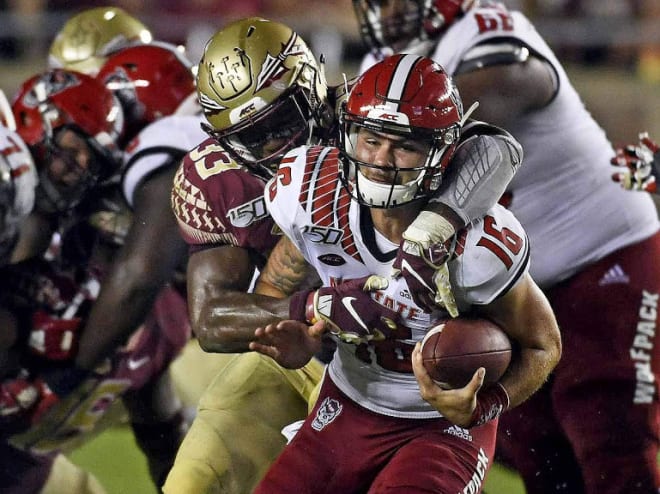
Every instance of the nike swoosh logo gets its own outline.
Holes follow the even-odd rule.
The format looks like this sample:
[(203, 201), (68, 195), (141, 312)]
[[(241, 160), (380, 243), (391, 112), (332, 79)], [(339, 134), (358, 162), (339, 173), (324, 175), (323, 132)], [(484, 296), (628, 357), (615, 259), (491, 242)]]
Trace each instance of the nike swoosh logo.
[(413, 268), (408, 262), (405, 258), (402, 262), (402, 271), (407, 271), (425, 287), (431, 292), (435, 291), (430, 287), (428, 285), (425, 281)]
[(362, 320), (360, 316), (357, 312), (353, 306), (353, 302), (357, 299), (354, 297), (342, 297), (342, 303), (351, 316), (354, 318), (365, 331), (369, 331), (367, 327)]
[(135, 360), (131, 358), (128, 359), (127, 365), (130, 371), (131, 370), (135, 370), (141, 367), (147, 363), (150, 359), (150, 356), (146, 356), (139, 359)]

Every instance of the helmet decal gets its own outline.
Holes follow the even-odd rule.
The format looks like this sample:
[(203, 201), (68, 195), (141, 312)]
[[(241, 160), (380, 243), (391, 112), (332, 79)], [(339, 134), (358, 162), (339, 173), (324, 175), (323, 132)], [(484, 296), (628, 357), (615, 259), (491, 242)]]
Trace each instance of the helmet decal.
[(297, 43), (298, 37), (294, 32), (291, 37), (280, 53), (275, 57), (268, 53), (257, 78), (256, 91), (261, 90), (280, 78), (284, 72), (290, 70), (283, 63), (290, 56), (300, 56), (304, 54)]
[(223, 100), (227, 100), (237, 97), (250, 88), (253, 82), (251, 76), (252, 72), (251, 67), (251, 62), (245, 51), (237, 47), (233, 51), (233, 55), (229, 55), (222, 59), (220, 64), (216, 64), (212, 59), (207, 62), (208, 68), (209, 86), (217, 97)]

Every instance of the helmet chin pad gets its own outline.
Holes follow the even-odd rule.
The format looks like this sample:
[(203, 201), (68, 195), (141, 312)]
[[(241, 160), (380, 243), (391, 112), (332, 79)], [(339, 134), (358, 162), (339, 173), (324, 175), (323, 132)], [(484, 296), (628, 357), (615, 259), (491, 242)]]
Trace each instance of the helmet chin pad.
[(377, 208), (391, 208), (406, 204), (414, 200), (417, 196), (419, 185), (423, 176), (423, 172), (419, 173), (418, 178), (413, 181), (400, 185), (395, 185), (371, 181), (358, 171), (356, 175), (356, 191), (360, 202), (365, 205)]

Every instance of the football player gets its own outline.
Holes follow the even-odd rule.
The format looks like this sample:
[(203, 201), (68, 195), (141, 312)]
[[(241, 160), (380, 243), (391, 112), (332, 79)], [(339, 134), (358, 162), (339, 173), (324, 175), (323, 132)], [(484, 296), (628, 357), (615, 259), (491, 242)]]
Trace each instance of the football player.
[[(112, 354), (105, 354), (88, 369), (75, 360), (85, 354), (80, 347), (81, 335), (90, 332), (92, 340), (100, 336), (95, 327), (85, 324), (121, 242), (114, 220), (122, 217), (116, 178), (124, 155), (117, 145), (123, 134), (123, 111), (115, 95), (99, 81), (78, 72), (54, 69), (30, 78), (21, 88), (12, 104), (18, 132), (32, 151), (40, 175), (33, 217), (37, 217), (44, 233), (30, 246), (47, 245), (53, 232), (59, 233), (44, 259), (37, 248), (2, 275), (3, 307), (10, 309), (20, 331), (14, 349), (18, 357), (3, 385), (4, 410), (3, 455), (19, 459), (10, 470), (3, 471), (3, 484), (12, 492), (39, 492), (43, 487), (76, 492), (88, 492), (89, 475), (68, 463), (60, 453), (80, 443), (105, 424), (116, 423), (119, 416), (113, 414), (120, 399), (128, 411), (137, 442), (146, 455), (153, 480), (158, 485), (169, 468), (185, 428), (180, 403), (173, 392), (167, 372), (168, 366), (190, 337), (184, 301), (168, 286), (161, 289), (143, 325), (115, 342)], [(108, 207), (115, 216), (108, 219)]]
[[(328, 88), (320, 68), (303, 40), (287, 26), (253, 17), (233, 23), (211, 37), (198, 68), (197, 86), (210, 137), (187, 155), (176, 176), (172, 202), (183, 235), (192, 248), (187, 273), (189, 304), (192, 327), (206, 351), (238, 353), (212, 383), (200, 402), (198, 414), (181, 447), (164, 489), (168, 494), (182, 492), (249, 492), (286, 442), (279, 430), (306, 415), (311, 391), (319, 381), (322, 371), (321, 361), (314, 359), (297, 371), (285, 370), (263, 356), (246, 352), (255, 326), (288, 314), (275, 311), (273, 298), (247, 293), (257, 270), (261, 268), (279, 235), (264, 205), (263, 188), (284, 153), (300, 144), (335, 141), (338, 136), (335, 111), (344, 98), (348, 87)], [(457, 222), (476, 214), (473, 210), (484, 207), (472, 198), (479, 177), (493, 186), (489, 206), (499, 197), (498, 182), (505, 182), (520, 164), (517, 154), (509, 152), (507, 140), (483, 137), (470, 143), (473, 168), (466, 167), (464, 194), (459, 200), (449, 197), (445, 201), (457, 209)], [(445, 232), (430, 234), (427, 243), (439, 243)], [(438, 202), (438, 208), (427, 213), (438, 216), (444, 202)], [(238, 429), (251, 431), (239, 437), (234, 433)], [(433, 284), (431, 273), (425, 272), (427, 284)]]
[(519, 140), (525, 151), (525, 164), (511, 181), (504, 199), (530, 237), (531, 259), (530, 273), (549, 298), (564, 334), (563, 359), (542, 391), (502, 419), (499, 451), (519, 470), (530, 493), (555, 493), (559, 485), (565, 492), (597, 494), (656, 492), (660, 487), (660, 471), (656, 462), (660, 448), (658, 379), (660, 350), (657, 331), (647, 335), (642, 328), (658, 326), (655, 301), (660, 290), (660, 273), (653, 264), (660, 254), (659, 221), (651, 197), (645, 194), (630, 194), (611, 181), (609, 165), (614, 150), (602, 129), (585, 108), (558, 59), (527, 18), (519, 12), (508, 10), (501, 2), (441, 0), (353, 0), (363, 38), (373, 49), (363, 62), (363, 70), (391, 52), (418, 53), (430, 56), (452, 74), (466, 105), (479, 101), (476, 117), (506, 128)]
[(480, 492), (487, 472), (493, 461), (499, 414), (523, 402), (539, 388), (559, 359), (561, 346), (558, 327), (547, 300), (527, 272), (530, 250), (524, 231), (511, 213), (497, 205), (456, 235), (447, 264), (456, 303), (461, 314), (478, 314), (498, 322), (519, 350), (501, 381), (483, 389), (484, 369), (479, 368), (464, 389), (445, 389), (434, 383), (422, 365), (419, 344), (434, 320), (451, 317), (445, 305), (427, 313), (410, 298), (404, 278), (388, 278), (403, 234), (450, 167), (461, 165), (453, 156), (465, 138), (476, 132), (493, 132), (486, 123), (464, 123), (461, 101), (450, 77), (432, 60), (414, 55), (395, 55), (372, 67), (359, 78), (350, 93), (341, 118), (341, 141), (339, 147), (303, 147), (286, 154), (264, 194), (270, 213), (287, 237), (276, 246), (256, 286), (266, 283), (268, 291), (289, 295), (293, 279), (283, 276), (304, 262), (314, 265), (325, 287), (298, 292), (291, 296), (289, 310), (293, 322), (287, 321), (257, 329), (251, 347), (287, 366), (298, 367), (320, 346), (322, 333), (336, 336), (338, 348), (327, 370), (315, 408), (256, 489), (255, 493), (291, 492), (322, 493), (395, 492)]
[(64, 68), (84, 73), (90, 75), (95, 75), (106, 60), (109, 55), (127, 46), (150, 43), (153, 38), (151, 31), (140, 21), (118, 7), (97, 7), (84, 10), (68, 19), (54, 38), (49, 50), (48, 64), (50, 68)]

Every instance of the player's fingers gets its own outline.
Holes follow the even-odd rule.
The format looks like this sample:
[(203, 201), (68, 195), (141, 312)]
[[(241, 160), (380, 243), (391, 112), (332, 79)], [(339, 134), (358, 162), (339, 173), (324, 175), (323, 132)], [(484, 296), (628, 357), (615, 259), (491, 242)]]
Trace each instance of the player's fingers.
[(249, 343), (249, 348), (250, 350), (270, 357), (276, 360), (279, 355), (279, 351), (274, 347), (269, 345), (265, 345), (254, 341)]
[(327, 327), (325, 322), (324, 320), (320, 320), (308, 328), (308, 332), (311, 336), (316, 337), (320, 337), (327, 331)]
[(470, 381), (465, 387), (471, 394), (476, 394), (482, 386), (485, 376), (485, 372), (486, 372), (484, 367), (480, 367), (480, 368), (476, 370), (472, 377)]
[(417, 342), (412, 353), (412, 361), (413, 371), (417, 379), (422, 396), (428, 395), (428, 393), (436, 387), (431, 377), (423, 364), (423, 361), (421, 349), (421, 342)]

